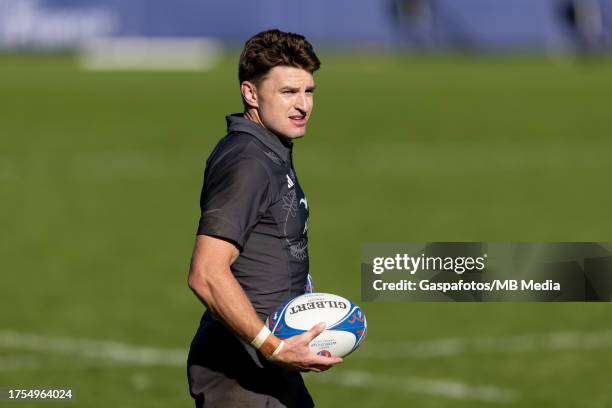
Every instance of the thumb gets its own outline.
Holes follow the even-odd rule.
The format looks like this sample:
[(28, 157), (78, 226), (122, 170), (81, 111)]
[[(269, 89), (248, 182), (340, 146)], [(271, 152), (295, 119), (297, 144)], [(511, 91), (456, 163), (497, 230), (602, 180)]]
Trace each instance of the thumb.
[(306, 332), (304, 334), (308, 343), (311, 341), (325, 330), (326, 326), (326, 324), (322, 322), (314, 326)]

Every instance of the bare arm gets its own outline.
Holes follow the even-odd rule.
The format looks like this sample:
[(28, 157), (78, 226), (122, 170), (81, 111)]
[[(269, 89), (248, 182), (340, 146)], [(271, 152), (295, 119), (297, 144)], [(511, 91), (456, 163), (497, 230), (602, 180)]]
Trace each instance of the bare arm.
[(235, 246), (223, 240), (200, 234), (197, 238), (192, 257), (188, 282), (189, 286), (200, 300), (229, 326), (231, 330), (243, 339), (248, 342), (255, 337), (261, 328), (261, 322), (246, 295), (230, 270), (230, 265), (237, 259), (239, 252)]
[[(198, 235), (194, 249), (190, 268), (188, 282), (190, 288), (203, 303), (228, 325), (231, 330), (248, 343), (252, 341), (264, 325), (259, 318), (244, 291), (233, 275), (230, 269), (231, 264), (237, 259), (239, 252), (235, 246), (224, 240), (205, 235)], [(305, 371), (323, 371), (343, 360), (339, 358), (325, 357), (314, 354), (308, 347), (309, 342), (324, 330), (324, 326), (317, 325), (304, 334), (287, 339), (284, 346), (276, 356), (271, 357), (272, 352), (278, 347), (281, 341), (272, 334), (268, 337), (260, 349), (266, 358), (279, 364), (293, 369)]]

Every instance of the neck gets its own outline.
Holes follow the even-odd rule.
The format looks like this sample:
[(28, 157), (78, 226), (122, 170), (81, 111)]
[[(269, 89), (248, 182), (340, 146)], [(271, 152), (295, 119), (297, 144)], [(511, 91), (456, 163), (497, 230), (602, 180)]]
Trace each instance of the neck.
[(262, 122), (260, 118), (259, 114), (257, 110), (252, 108), (247, 108), (249, 109), (246, 109), (243, 116), (245, 118), (257, 123), (265, 127)]
[(282, 143), (288, 146), (292, 146), (292, 140), (289, 138), (280, 135), (268, 129), (262, 122), (257, 109), (252, 108), (248, 108), (243, 112), (243, 117), (257, 123), (263, 127), (267, 129), (272, 133), (277, 136)]

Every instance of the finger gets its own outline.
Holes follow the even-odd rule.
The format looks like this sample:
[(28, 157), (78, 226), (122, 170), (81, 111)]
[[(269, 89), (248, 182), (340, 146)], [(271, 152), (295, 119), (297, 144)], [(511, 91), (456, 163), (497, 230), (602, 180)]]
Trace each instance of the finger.
[(304, 373), (309, 372), (319, 372), (324, 371), (324, 370), (317, 366), (306, 366), (308, 367), (303, 367), (298, 370), (302, 372)]
[(331, 366), (339, 364), (343, 362), (343, 359), (339, 357), (327, 357), (316, 355), (316, 357), (312, 359), (312, 364), (315, 365), (331, 367)]
[(324, 331), (326, 327), (325, 323), (321, 322), (313, 327), (303, 334), (308, 342), (312, 341), (312, 340)]
[(331, 366), (326, 366), (318, 365), (313, 366), (319, 370), (319, 372), (323, 372), (328, 370), (333, 367)]

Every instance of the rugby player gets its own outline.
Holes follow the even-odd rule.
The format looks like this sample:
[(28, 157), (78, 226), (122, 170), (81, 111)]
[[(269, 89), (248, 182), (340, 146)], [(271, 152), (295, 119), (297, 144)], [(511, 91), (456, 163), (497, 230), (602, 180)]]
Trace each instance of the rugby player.
[(188, 359), (188, 384), (197, 407), (314, 407), (300, 373), (324, 371), (341, 362), (341, 358), (318, 356), (309, 349), (308, 343), (325, 329), (323, 324), (317, 325), (305, 333), (283, 341), (271, 334), (264, 324), (266, 317), (285, 301), (304, 293), (308, 277), (308, 203), (295, 172), (292, 155), (293, 142), (304, 136), (313, 107), (314, 73), (321, 65), (310, 43), (301, 35), (274, 30), (256, 34), (246, 42), (239, 61), (239, 79), (244, 112), (227, 116), (227, 135), (221, 139), (207, 161), (200, 202), (201, 212), (188, 280), (189, 287), (207, 307), (192, 342)]

